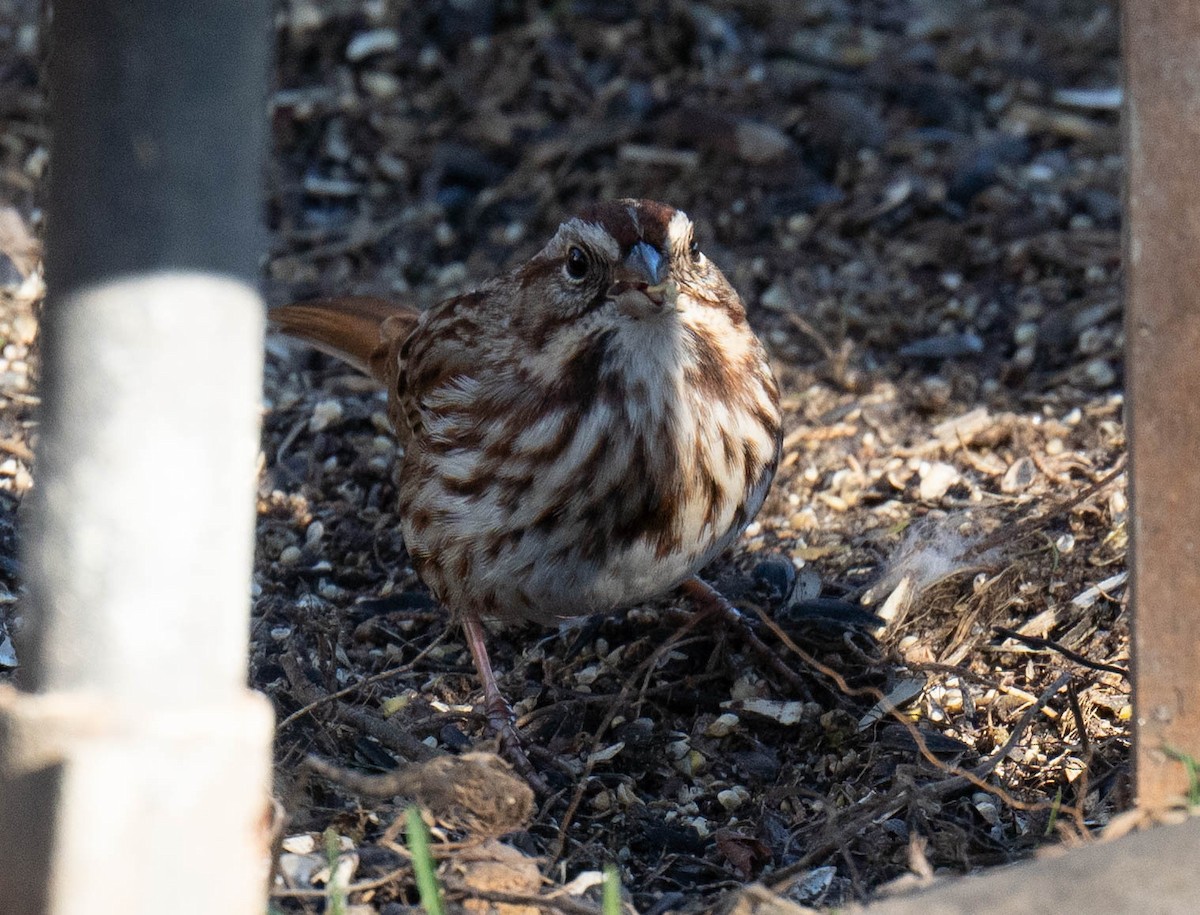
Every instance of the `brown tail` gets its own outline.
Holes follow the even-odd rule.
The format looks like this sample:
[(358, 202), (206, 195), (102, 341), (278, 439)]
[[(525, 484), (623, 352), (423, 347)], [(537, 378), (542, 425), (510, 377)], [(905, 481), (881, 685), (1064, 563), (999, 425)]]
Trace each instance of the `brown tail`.
[(270, 320), (281, 332), (300, 339), (343, 360), (352, 366), (386, 384), (394, 377), (397, 350), (418, 322), (419, 311), (379, 298), (363, 296), (320, 299), (277, 307), (268, 312)]

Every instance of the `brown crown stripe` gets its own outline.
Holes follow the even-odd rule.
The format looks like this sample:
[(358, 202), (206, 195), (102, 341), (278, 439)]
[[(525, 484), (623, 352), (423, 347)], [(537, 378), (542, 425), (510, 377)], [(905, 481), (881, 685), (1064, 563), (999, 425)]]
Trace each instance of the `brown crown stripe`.
[(662, 251), (666, 251), (669, 223), (677, 211), (673, 208), (653, 201), (624, 199), (615, 201), (599, 203), (586, 208), (579, 213), (579, 218), (586, 222), (594, 223), (605, 229), (619, 245), (624, 254), (637, 242), (644, 241)]

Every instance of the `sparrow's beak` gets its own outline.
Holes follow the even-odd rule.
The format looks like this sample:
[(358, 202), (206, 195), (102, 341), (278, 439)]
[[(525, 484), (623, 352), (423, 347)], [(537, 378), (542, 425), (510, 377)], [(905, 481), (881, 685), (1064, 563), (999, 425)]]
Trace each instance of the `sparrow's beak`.
[(621, 312), (631, 317), (644, 317), (674, 308), (677, 293), (674, 283), (668, 278), (669, 265), (666, 259), (651, 245), (643, 241), (635, 244), (615, 273), (614, 282), (609, 291)]
[(618, 280), (626, 279), (632, 283), (640, 283), (647, 287), (658, 286), (665, 281), (668, 270), (667, 262), (655, 248), (642, 240), (633, 246), (618, 273)]

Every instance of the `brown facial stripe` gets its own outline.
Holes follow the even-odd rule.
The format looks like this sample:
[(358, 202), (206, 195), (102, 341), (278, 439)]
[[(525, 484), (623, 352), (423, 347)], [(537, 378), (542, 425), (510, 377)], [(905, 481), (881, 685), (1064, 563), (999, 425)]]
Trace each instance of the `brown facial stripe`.
[[(568, 323), (603, 306), (608, 299), (607, 292), (609, 282), (606, 269), (601, 266), (594, 266), (595, 275), (577, 288), (561, 287), (553, 294), (562, 297), (566, 309), (552, 308), (534, 310), (521, 321), (522, 337), (533, 348), (539, 350), (545, 347), (555, 333)], [(561, 260), (535, 260), (521, 268), (516, 277), (523, 287), (544, 287), (549, 283), (558, 283), (556, 275), (562, 270)]]
[(601, 307), (608, 301), (607, 288), (608, 284), (606, 279), (580, 307), (574, 307), (568, 315), (555, 311), (540, 313), (539, 318), (528, 323), (525, 338), (532, 348), (540, 351), (549, 343), (554, 334), (564, 327)]
[(606, 330), (591, 337), (584, 343), (566, 365), (562, 384), (546, 389), (542, 403), (544, 407), (578, 410), (581, 415), (587, 412), (599, 396), (609, 396), (612, 392), (605, 393), (604, 387), (612, 387), (613, 381), (605, 382), (604, 369), (609, 347), (615, 334), (615, 330)]
[(729, 363), (722, 355), (719, 345), (708, 332), (694, 327), (685, 327), (690, 347), (696, 359), (696, 366), (687, 370), (686, 379), (688, 384), (700, 391), (720, 399), (728, 399), (734, 392), (737, 386), (737, 380), (733, 377)]

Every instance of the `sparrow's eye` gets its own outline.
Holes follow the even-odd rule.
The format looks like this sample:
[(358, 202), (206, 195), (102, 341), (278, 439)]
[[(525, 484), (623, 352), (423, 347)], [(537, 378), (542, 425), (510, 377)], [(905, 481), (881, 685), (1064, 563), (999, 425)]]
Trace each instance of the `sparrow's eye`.
[(698, 264), (702, 257), (702, 254), (698, 243), (694, 238), (690, 243), (689, 248), (689, 252), (693, 262)]
[(564, 269), (568, 278), (574, 281), (582, 281), (588, 273), (588, 259), (582, 249), (573, 245), (568, 251)]

